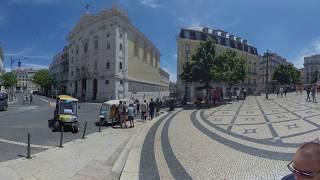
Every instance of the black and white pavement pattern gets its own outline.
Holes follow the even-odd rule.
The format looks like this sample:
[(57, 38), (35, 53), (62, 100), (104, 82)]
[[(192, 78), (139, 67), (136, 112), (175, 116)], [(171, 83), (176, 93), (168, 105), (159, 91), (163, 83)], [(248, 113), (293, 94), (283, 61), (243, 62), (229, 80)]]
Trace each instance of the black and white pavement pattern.
[(289, 173), (287, 169), (286, 165), (292, 158), (294, 153), (299, 146), (306, 142), (315, 141), (319, 142), (320, 137), (320, 104), (308, 102), (305, 102), (303, 95), (298, 95), (291, 93), (285, 98), (278, 98), (272, 95), (270, 100), (266, 100), (261, 96), (250, 96), (244, 101), (237, 101), (213, 108), (205, 109), (178, 110), (157, 121), (148, 132), (144, 141), (140, 159), (139, 175), (139, 179), (250, 179), (254, 180), (259, 179), (279, 179)]

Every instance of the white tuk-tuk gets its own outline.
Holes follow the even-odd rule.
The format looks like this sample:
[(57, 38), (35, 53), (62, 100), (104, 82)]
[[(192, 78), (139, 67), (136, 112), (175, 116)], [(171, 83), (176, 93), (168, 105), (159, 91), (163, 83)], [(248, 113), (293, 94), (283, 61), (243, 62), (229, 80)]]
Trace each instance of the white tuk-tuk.
[(117, 116), (118, 107), (120, 103), (120, 101), (125, 102), (127, 107), (129, 106), (130, 100), (126, 99), (122, 99), (118, 100), (110, 100), (103, 103), (101, 105), (99, 113), (99, 118), (101, 123), (106, 124), (113, 124), (119, 121), (119, 119)]

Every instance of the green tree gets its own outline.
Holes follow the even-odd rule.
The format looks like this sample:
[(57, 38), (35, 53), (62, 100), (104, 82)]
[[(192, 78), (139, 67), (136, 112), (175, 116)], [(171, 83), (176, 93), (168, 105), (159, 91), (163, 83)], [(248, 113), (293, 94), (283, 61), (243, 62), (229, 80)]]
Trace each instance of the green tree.
[(0, 81), (1, 81), (3, 86), (8, 90), (9, 100), (10, 101), (14, 100), (13, 99), (13, 95), (14, 93), (13, 88), (17, 83), (17, 81), (15, 73), (11, 72), (8, 72), (4, 73), (4, 74), (0, 76)]
[(291, 65), (281, 65), (276, 68), (273, 74), (273, 80), (277, 80), (281, 85), (286, 84), (296, 84), (300, 82), (300, 74), (299, 70), (294, 67), (294, 66), (290, 64)]
[(214, 81), (218, 81), (221, 77), (219, 72), (221, 71), (222, 63), (220, 62), (215, 58), (216, 54), (215, 49), (215, 45), (214, 41), (210, 40), (203, 42), (200, 43), (200, 47), (197, 50), (196, 54), (192, 56), (193, 63), (192, 64), (192, 78), (194, 82), (198, 82), (202, 84), (203, 84), (203, 86), (198, 88), (202, 89), (206, 89), (206, 93), (208, 97), (209, 94), (209, 90), (211, 89), (210, 83)]
[(54, 80), (50, 73), (49, 74), (49, 70), (39, 70), (33, 77), (33, 82), (41, 86), (45, 91), (46, 92), (50, 89), (54, 82)]
[(230, 88), (234, 85), (244, 81), (246, 75), (245, 70), (245, 60), (242, 58), (238, 57), (235, 51), (231, 50), (227, 50), (227, 51), (217, 57), (222, 64), (222, 67), (220, 73), (219, 73), (222, 79), (228, 84)]
[(0, 76), (1, 82), (2, 80), (2, 85), (7, 89), (16, 85), (17, 81), (16, 76), (13, 72), (8, 72), (4, 73), (4, 74)]
[(192, 77), (193, 79), (192, 74), (192, 64), (188, 62), (186, 62), (183, 66), (183, 71), (180, 75), (180, 77), (185, 83), (185, 97), (187, 94), (187, 84), (192, 82), (193, 81)]

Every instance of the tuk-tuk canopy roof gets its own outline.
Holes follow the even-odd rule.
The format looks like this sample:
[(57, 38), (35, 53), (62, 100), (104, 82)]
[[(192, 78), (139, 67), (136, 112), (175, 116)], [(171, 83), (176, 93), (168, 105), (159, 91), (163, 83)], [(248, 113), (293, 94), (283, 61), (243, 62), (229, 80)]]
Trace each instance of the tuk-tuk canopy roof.
[(75, 98), (67, 95), (59, 95), (57, 99), (59, 100), (60, 98), (60, 100), (73, 101), (77, 101), (79, 100)]
[(120, 103), (120, 101), (125, 102), (128, 104), (129, 104), (130, 100), (128, 99), (121, 99), (119, 100), (110, 100), (103, 103), (103, 104), (114, 105), (119, 105)]

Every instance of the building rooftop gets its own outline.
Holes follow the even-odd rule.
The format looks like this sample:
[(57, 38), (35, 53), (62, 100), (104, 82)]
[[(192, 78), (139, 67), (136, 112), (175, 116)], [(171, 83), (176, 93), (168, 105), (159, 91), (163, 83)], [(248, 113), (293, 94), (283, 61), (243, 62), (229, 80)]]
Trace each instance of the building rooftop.
[(223, 30), (219, 29), (211, 29), (207, 27), (197, 26), (193, 26), (189, 27), (186, 27), (181, 29), (193, 31), (203, 32), (215, 35), (222, 37), (227, 37), (225, 38), (231, 39), (237, 41), (239, 41), (245, 44), (250, 45), (247, 40), (242, 38), (238, 36), (236, 36)]

